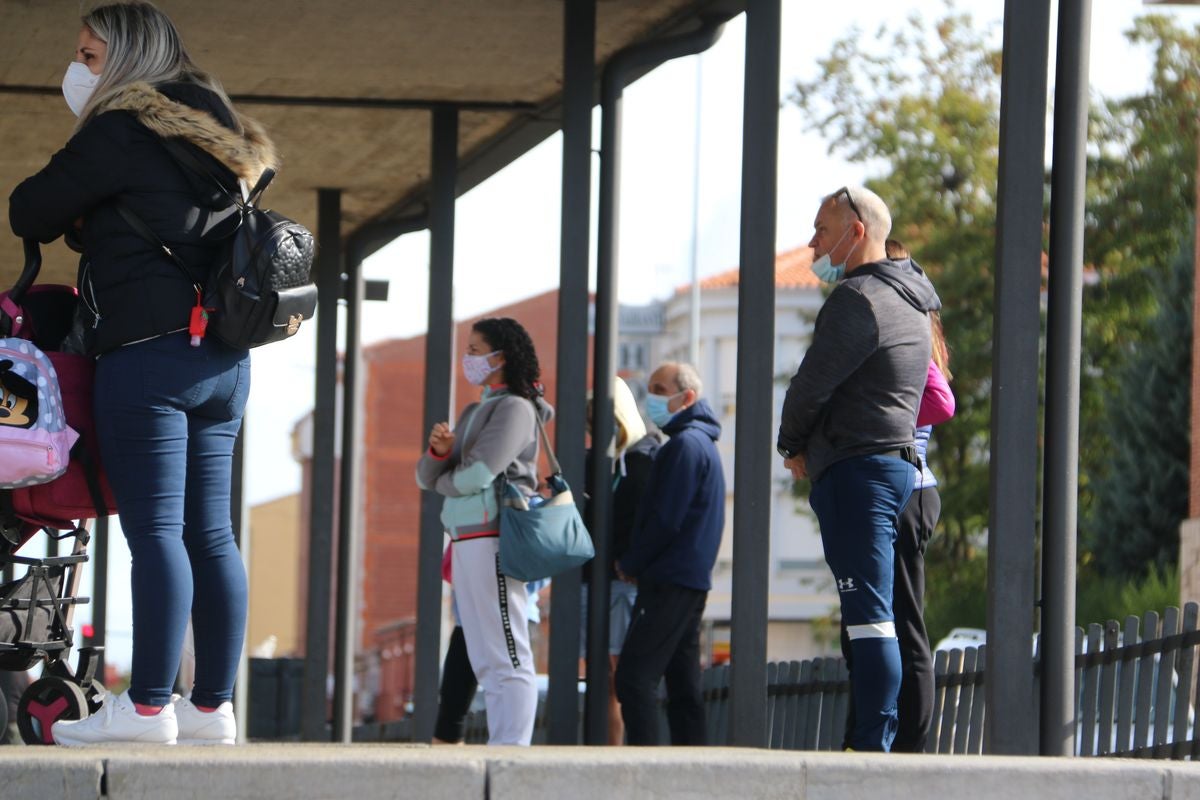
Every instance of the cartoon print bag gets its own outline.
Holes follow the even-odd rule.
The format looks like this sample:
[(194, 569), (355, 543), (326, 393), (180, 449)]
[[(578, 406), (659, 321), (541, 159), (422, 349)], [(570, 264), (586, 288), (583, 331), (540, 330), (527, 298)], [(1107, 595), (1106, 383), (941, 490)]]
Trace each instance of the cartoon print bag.
[(10, 489), (50, 482), (66, 472), (71, 448), (80, 436), (66, 424), (57, 375), (49, 358), (29, 341), (17, 338), (0, 338), (0, 465), (0, 488)]

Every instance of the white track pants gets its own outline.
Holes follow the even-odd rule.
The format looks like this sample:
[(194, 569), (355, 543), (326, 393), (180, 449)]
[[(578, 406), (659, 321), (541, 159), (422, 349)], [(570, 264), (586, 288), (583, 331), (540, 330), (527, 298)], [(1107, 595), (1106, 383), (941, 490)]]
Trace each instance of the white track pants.
[(500, 574), (498, 566), (498, 538), (493, 537), (454, 542), (452, 549), (452, 580), (470, 662), (479, 684), (485, 694), (490, 745), (529, 745), (532, 737), (537, 701), (536, 676), (529, 640), (527, 616), (527, 595), (524, 583)]

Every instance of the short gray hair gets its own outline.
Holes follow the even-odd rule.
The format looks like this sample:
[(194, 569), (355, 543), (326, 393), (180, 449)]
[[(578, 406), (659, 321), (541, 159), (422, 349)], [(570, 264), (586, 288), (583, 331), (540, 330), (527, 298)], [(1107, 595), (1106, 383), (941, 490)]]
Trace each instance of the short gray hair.
[(862, 186), (847, 186), (826, 197), (823, 202), (831, 201), (836, 208), (842, 209), (848, 214), (856, 215), (863, 224), (868, 241), (884, 243), (891, 231), (892, 221), (890, 212), (885, 202), (874, 191)]
[(693, 390), (698, 398), (702, 393), (703, 385), (700, 377), (695, 367), (689, 363), (683, 362), (675, 364), (677, 369), (676, 378), (677, 385), (681, 391)]

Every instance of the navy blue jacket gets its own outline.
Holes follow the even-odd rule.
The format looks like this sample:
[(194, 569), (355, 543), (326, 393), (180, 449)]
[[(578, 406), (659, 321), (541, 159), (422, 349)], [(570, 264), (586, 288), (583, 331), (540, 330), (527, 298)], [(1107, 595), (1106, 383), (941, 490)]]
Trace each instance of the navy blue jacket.
[(726, 493), (722, 466), (715, 444), (720, 435), (721, 427), (711, 407), (702, 399), (676, 414), (663, 430), (670, 438), (658, 451), (636, 520), (629, 550), (619, 561), (621, 570), (630, 577), (657, 583), (667, 583), (704, 591), (711, 589), (711, 576), (724, 528)]

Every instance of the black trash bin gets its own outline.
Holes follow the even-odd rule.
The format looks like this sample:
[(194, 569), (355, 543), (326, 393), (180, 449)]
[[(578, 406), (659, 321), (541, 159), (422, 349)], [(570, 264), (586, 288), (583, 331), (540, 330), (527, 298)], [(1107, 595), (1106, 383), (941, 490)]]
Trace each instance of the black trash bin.
[(249, 658), (249, 684), (247, 737), (252, 740), (299, 740), (301, 726), (300, 707), (304, 660), (299, 658)]

